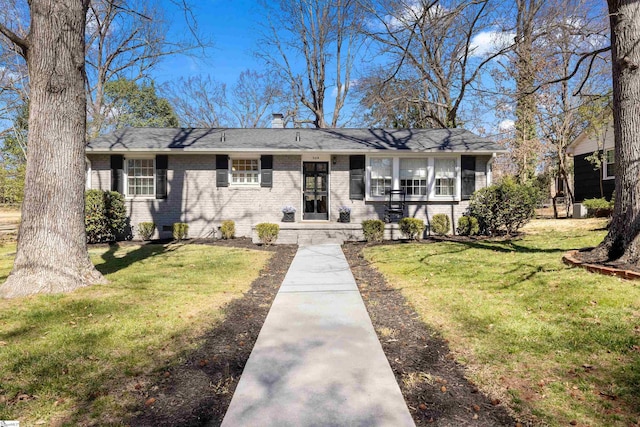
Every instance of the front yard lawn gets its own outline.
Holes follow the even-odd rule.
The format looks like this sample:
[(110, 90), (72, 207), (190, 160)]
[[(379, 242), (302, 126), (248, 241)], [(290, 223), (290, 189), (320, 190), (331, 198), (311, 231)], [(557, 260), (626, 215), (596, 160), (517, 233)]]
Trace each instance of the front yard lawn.
[[(81, 424), (94, 423), (102, 426), (122, 419), (140, 406), (140, 391), (145, 389), (148, 375), (180, 362), (184, 355), (199, 344), (205, 331), (210, 329), (224, 317), (224, 304), (243, 295), (271, 256), (269, 252), (199, 245), (149, 245), (93, 248), (89, 251), (97, 267), (110, 281), (109, 285), (91, 286), (66, 295), (40, 296), (11, 300), (0, 300), (0, 420), (20, 420), (22, 425)], [(4, 280), (10, 271), (16, 245), (0, 246), (0, 280)]]
[(441, 331), (458, 361), (465, 365), (467, 376), (485, 392), (509, 406), (519, 418), (549, 425), (626, 426), (640, 424), (640, 283), (588, 273), (581, 269), (567, 267), (560, 260), (566, 250), (597, 245), (605, 235), (604, 222), (596, 220), (563, 220), (559, 221), (534, 221), (525, 229), (526, 235), (511, 240), (455, 242), (374, 246), (365, 249), (365, 257), (383, 273), (391, 286), (400, 290), (426, 323)]

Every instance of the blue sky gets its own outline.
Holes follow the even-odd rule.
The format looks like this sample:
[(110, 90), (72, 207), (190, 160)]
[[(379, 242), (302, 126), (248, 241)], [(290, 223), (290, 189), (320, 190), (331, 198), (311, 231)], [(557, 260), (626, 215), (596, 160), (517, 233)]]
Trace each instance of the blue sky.
[[(200, 33), (213, 41), (215, 46), (206, 50), (206, 58), (202, 59), (185, 56), (172, 57), (164, 61), (155, 74), (157, 82), (162, 83), (169, 80), (201, 74), (209, 74), (217, 80), (232, 85), (236, 80), (241, 72), (248, 68), (255, 69), (260, 67), (251, 52), (257, 44), (259, 34), (256, 30), (259, 15), (257, 2), (249, 0), (208, 0), (196, 2), (195, 7)], [(184, 19), (180, 16), (173, 19), (172, 36), (178, 36), (185, 31)], [(167, 0), (162, 1), (169, 10), (176, 11), (175, 7)]]

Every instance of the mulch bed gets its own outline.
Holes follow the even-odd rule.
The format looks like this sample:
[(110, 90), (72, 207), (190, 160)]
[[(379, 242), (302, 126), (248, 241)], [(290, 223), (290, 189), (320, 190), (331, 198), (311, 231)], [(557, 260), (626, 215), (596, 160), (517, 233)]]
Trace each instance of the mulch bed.
[(126, 424), (138, 426), (195, 426), (220, 424), (230, 403), (233, 393), (269, 310), (297, 249), (296, 245), (280, 245), (267, 247), (254, 245), (249, 238), (211, 241), (190, 241), (194, 243), (265, 250), (273, 252), (272, 258), (243, 297), (232, 302), (226, 307), (224, 321), (206, 333), (203, 344), (190, 354), (184, 355), (182, 364), (158, 372), (154, 380), (140, 391), (140, 404), (137, 412)]
[[(447, 342), (440, 337), (437, 331), (424, 324), (399, 291), (391, 288), (380, 273), (368, 264), (362, 255), (362, 249), (367, 246), (361, 242), (343, 245), (343, 250), (349, 263), (380, 341), (415, 422), (419, 426), (433, 425), (446, 426), (513, 426), (518, 424), (508, 413), (498, 400), (493, 400), (483, 394), (464, 377), (463, 368), (455, 362), (447, 346)], [(380, 335), (380, 330), (395, 331), (392, 337)]]
[[(274, 256), (243, 298), (231, 302), (225, 309), (225, 319), (206, 334), (204, 343), (197, 349), (183, 358), (184, 362), (158, 372), (152, 381), (139, 391), (140, 399), (138, 410), (126, 423), (138, 426), (184, 426), (219, 425), (224, 417), (241, 374), (280, 285), (297, 250), (296, 245), (257, 246), (247, 239), (208, 241), (190, 241), (194, 243), (267, 250), (274, 252)], [(499, 402), (484, 395), (464, 377), (463, 368), (454, 361), (445, 341), (432, 329), (425, 325), (399, 292), (389, 287), (380, 273), (368, 264), (361, 253), (365, 243), (344, 244), (343, 249), (352, 269), (375, 329), (387, 328), (398, 332), (391, 338), (378, 335), (416, 425), (463, 426), (510, 426), (519, 425)]]

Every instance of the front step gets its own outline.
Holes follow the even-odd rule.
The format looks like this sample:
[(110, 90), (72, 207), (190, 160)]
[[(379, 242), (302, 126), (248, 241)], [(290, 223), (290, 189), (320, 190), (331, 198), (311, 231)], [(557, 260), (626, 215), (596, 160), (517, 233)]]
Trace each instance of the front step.
[[(296, 244), (301, 246), (305, 246), (315, 244), (342, 244), (347, 241), (363, 241), (362, 225), (358, 223), (316, 222), (294, 222), (292, 223), (279, 223), (280, 229), (278, 238), (275, 244)], [(384, 238), (387, 240), (396, 240), (402, 237), (397, 224), (386, 224)], [(255, 225), (252, 228), (252, 239), (254, 243), (260, 243), (255, 230)]]

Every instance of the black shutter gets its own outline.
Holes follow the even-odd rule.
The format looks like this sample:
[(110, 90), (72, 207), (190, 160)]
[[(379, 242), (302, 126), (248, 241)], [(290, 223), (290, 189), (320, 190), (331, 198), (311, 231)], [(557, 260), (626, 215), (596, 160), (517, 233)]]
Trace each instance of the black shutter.
[(475, 180), (476, 158), (475, 156), (461, 156), (461, 196), (463, 200), (469, 200), (475, 191), (475, 187), (476, 185)]
[(111, 191), (116, 191), (124, 195), (123, 187), (124, 188), (124, 155), (110, 155), (111, 171)]
[(156, 191), (155, 195), (156, 199), (167, 199), (167, 179), (168, 159), (168, 155), (157, 155), (155, 161), (155, 165), (156, 169), (155, 171)]
[(261, 187), (273, 187), (273, 155), (261, 155)]
[(216, 187), (229, 187), (228, 172), (228, 164), (229, 160), (228, 155), (216, 155)]
[(363, 200), (365, 193), (365, 155), (353, 155), (349, 157), (350, 176), (349, 197), (353, 200)]

